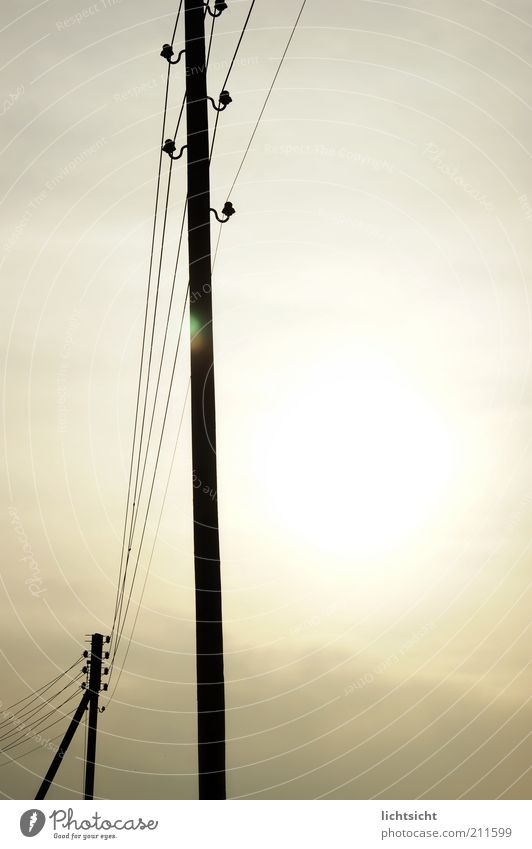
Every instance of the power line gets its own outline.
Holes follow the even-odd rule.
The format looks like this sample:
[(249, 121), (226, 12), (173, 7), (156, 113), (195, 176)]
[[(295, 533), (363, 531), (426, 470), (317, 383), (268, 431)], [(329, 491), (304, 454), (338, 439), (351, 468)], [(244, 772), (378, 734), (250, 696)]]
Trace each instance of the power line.
[(183, 0), (180, 0), (179, 6), (177, 14), (173, 32), (171, 41), (171, 45), (173, 46), (175, 39), (180, 16), (183, 3)]
[[(172, 170), (172, 161), (170, 165), (167, 187), (163, 228), (159, 258), (159, 266), (156, 295), (153, 316), (149, 359), (146, 377), (142, 421), (138, 443), (138, 457), (133, 496), (133, 506), (129, 517), (129, 510), (137, 433), (143, 370), (145, 353), (147, 320), (148, 316), (156, 230), (163, 150), (168, 102), (170, 71), (171, 67), (168, 61), (168, 68), (164, 104), (157, 186), (147, 291), (142, 342), (142, 348), (137, 395), (134, 430), (127, 495), (118, 583), (111, 635), (111, 640), (121, 617), (131, 549), (133, 542), (133, 533), (139, 506), (140, 495), (137, 491), (139, 468), (141, 460), (147, 399), (149, 390), (151, 358), (153, 347), (161, 272)], [(174, 141), (177, 136), (187, 96), (184, 94), (174, 135)], [(180, 1), (172, 38), (172, 44), (174, 43), (183, 1)], [(126, 552), (126, 540), (128, 517), (130, 530)], [(214, 29), (214, 17), (211, 29), (211, 42)], [(146, 444), (146, 460), (150, 444)]]
[(164, 415), (161, 430), (158, 447), (145, 516), (140, 540), (131, 585), (128, 600), (124, 614), (121, 619), (122, 625), (116, 637), (110, 671), (111, 673), (114, 663), (126, 620), (138, 567), (153, 493), (167, 417), (179, 351), (182, 334), (185, 313), (188, 297), (188, 286), (187, 292), (184, 300), (177, 343), (167, 396)]
[[(44, 699), (37, 707), (33, 707), (28, 711), (25, 710), (5, 720), (1, 723), (0, 727), (11, 724), (15, 721), (19, 723), (21, 719), (27, 720), (31, 717), (40, 712), (44, 707), (52, 705), (53, 700), (56, 698), (69, 687), (84, 675), (81, 671), (79, 675), (72, 679), (57, 692), (52, 695), (47, 699)], [(11, 733), (15, 733), (12, 731), (0, 736), (0, 741)], [(42, 698), (42, 694), (40, 694), (38, 698)], [(29, 707), (29, 704), (24, 707)]]
[[(249, 152), (272, 92), (290, 46), (305, 7), (307, 0), (303, 0), (278, 65), (255, 125), (232, 183), (227, 196), (230, 197), (233, 191)], [(218, 252), (222, 230), (222, 225), (220, 225), (213, 260), (213, 269), (215, 264)]]
[[(149, 350), (140, 434), (133, 495), (133, 500), (128, 539), (128, 543), (121, 595), (117, 618), (119, 624), (121, 619), (127, 573), (132, 547), (134, 529), (139, 508), (140, 494), (138, 489), (140, 468), (142, 456), (147, 406), (148, 402), (153, 351), (159, 299), (165, 236), (168, 214), (169, 201), (173, 161), (171, 159), (168, 176), (161, 241), (161, 248), (159, 257), (157, 278)], [(150, 448), (147, 444), (146, 451)]]
[[(16, 763), (38, 750), (40, 749), (47, 748), (41, 743), (35, 747), (17, 756), (8, 756), (9, 760), (5, 761), (6, 762), (0, 764), (0, 768), (4, 767), (11, 764)], [(47, 744), (51, 743), (56, 740), (63, 736), (63, 732), (60, 733), (46, 742)]]
[(303, 12), (306, 5), (307, 0), (303, 0), (298, 14), (292, 29), (278, 66), (269, 89), (256, 123), (247, 146), (243, 157), (228, 194), (231, 195), (241, 171), (250, 149), (261, 120), (269, 100), (274, 88), (276, 81), (281, 69)]
[[(255, 4), (256, 0), (252, 0), (250, 7), (245, 20), (232, 58), (223, 84), (221, 88), (221, 92), (225, 90), (241, 44), (252, 12)], [(217, 110), (210, 150), (210, 159), (212, 159), (220, 112)], [(209, 54), (210, 52), (210, 42), (209, 44)]]
[(155, 549), (162, 518), (177, 450), (180, 435), (190, 387), (190, 379), (189, 381), (183, 405), (177, 434), (175, 442), (164, 494), (163, 497), (157, 525), (147, 567), (143, 587), (137, 605), (137, 611), (132, 626), (126, 650), (115, 686), (109, 698), (108, 705), (113, 698), (117, 689), (124, 669), (131, 645), (139, 614)]
[(152, 233), (145, 308), (139, 372), (135, 412), (133, 436), (126, 503), (126, 511), (124, 521), (118, 584), (113, 622), (111, 630), (111, 640), (114, 632), (120, 599), (120, 589), (124, 564), (124, 555), (130, 500), (137, 432), (144, 360), (146, 333), (149, 309), (152, 273), (154, 256), (161, 176), (163, 151), (162, 146), (164, 142), (170, 78), (170, 65), (168, 65), (164, 103), (161, 137), (161, 148), (159, 154), (155, 204)]
[[(79, 696), (78, 692), (76, 692), (59, 705), (53, 710), (49, 712), (46, 716), (41, 718), (36, 724), (26, 728), (20, 738), (16, 741), (11, 741), (10, 745), (0, 749), (0, 754), (3, 754), (15, 747), (29, 734), (34, 732), (42, 722), (44, 722), (71, 700)], [(56, 724), (65, 718), (66, 714), (64, 714), (53, 722), (41, 729), (40, 733)]]
[[(11, 712), (14, 707), (29, 699), (32, 701), (36, 699), (41, 693), (41, 695), (53, 686), (59, 680), (78, 664), (83, 659), (83, 655), (80, 655), (72, 665), (62, 672), (49, 682), (11, 705), (3, 710), (2, 713), (6, 713)], [(18, 710), (13, 716), (19, 715), (20, 711), (25, 709), (28, 706), (26, 705)], [(1, 726), (5, 722), (10, 720), (4, 720), (0, 725)]]
[(131, 539), (133, 538), (137, 520), (145, 475), (154, 420), (157, 406), (157, 402), (164, 359), (174, 295), (178, 266), (181, 250), (185, 219), (186, 217), (186, 205), (185, 203), (182, 219), (176, 260), (168, 307), (163, 341), (155, 390), (148, 435), (146, 442), (146, 447), (142, 472), (137, 500), (137, 508), (134, 523), (131, 532)]

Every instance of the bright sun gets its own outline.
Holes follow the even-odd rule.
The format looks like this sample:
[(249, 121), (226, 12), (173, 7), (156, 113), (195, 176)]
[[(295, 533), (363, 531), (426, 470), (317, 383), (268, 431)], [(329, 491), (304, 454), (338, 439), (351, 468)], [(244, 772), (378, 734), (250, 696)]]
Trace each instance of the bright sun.
[(320, 364), (313, 370), (309, 379), (293, 387), (293, 393), (273, 410), (265, 425), (265, 433), (260, 434), (256, 458), (258, 485), (265, 495), (271, 517), (288, 528), (292, 534), (325, 551), (356, 555), (381, 551), (395, 545), (425, 523), (440, 503), (452, 472), (453, 454), (449, 433), (442, 419), (390, 366), (366, 356), (358, 358), (342, 371), (336, 363)]

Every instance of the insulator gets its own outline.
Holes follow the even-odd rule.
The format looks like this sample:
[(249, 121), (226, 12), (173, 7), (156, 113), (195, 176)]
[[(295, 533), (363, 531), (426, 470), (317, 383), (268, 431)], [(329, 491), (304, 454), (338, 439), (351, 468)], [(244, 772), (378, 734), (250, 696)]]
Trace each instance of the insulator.
[(166, 153), (171, 156), (176, 151), (176, 147), (175, 142), (171, 139), (166, 139), (162, 147), (162, 151)]
[(173, 47), (169, 44), (164, 44), (161, 51), (160, 55), (168, 61), (170, 61), (174, 54)]
[(84, 666), (82, 669), (82, 673), (87, 674), (89, 670), (88, 671), (88, 666)]
[(236, 211), (233, 206), (231, 202), (227, 201), (224, 205), (223, 209), (222, 210), (222, 214), (226, 216), (228, 218), (232, 216)]
[(105, 667), (103, 671), (104, 676), (109, 674), (109, 668), (107, 667)]
[(219, 102), (225, 107), (229, 105), (232, 101), (232, 99), (228, 91), (227, 90), (223, 90), (220, 94), (219, 98)]
[(81, 684), (81, 688), (84, 689), (88, 686), (87, 685), (86, 682), (82, 682)]
[(111, 638), (110, 636), (106, 636), (105, 639), (105, 643), (110, 643)]
[(219, 12), (221, 14), (226, 8), (227, 10), (227, 3), (222, 0), (215, 0), (215, 10)]
[(89, 653), (86, 649), (83, 653), (83, 657), (88, 658), (89, 654)]
[(101, 688), (103, 691), (107, 691), (108, 689), (108, 684), (106, 683), (104, 683)]

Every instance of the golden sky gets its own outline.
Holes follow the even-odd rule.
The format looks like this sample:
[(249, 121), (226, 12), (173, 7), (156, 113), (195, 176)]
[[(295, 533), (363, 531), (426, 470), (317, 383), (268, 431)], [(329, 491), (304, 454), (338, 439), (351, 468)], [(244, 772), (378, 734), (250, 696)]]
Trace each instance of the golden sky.
[[(238, 212), (223, 230), (213, 282), (218, 430), (219, 505), (224, 594), (229, 795), (234, 798), (529, 798), (530, 529), (532, 522), (530, 253), (532, 220), (532, 175), (529, 153), (532, 9), (525, 0), (390, 2), (378, 0), (309, 0), (231, 200)], [(1, 650), (2, 709), (71, 664), (92, 631), (108, 632), (112, 622), (127, 485), (166, 67), (159, 48), (171, 37), (176, 5), (163, 0), (98, 0), (94, 2), (5, 0), (2, 7), (1, 204), (4, 483)], [(100, 725), (96, 795), (108, 798), (192, 798), (196, 796), (194, 631), (190, 435), (185, 414), (142, 606), (124, 672)], [(212, 173), (212, 206), (222, 207), (300, 5), (298, 0), (258, 0), (228, 87), (234, 102), (220, 117)], [(188, 350), (183, 347), (134, 601), (138, 600), (156, 531), (188, 379)], [(217, 96), (249, 5), (232, 0), (216, 26), (208, 88)], [(0, 767), (2, 796), (31, 799), (52, 755), (44, 747), (19, 763)], [(166, 305), (185, 185), (185, 162), (175, 164), (161, 296)], [(49, 797), (76, 797), (81, 793), (83, 739), (80, 733)], [(173, 68), (168, 124), (173, 129), (184, 88), (184, 69)], [(183, 300), (188, 274), (183, 264), (178, 278), (177, 305)], [(177, 339), (177, 312), (168, 344)]]

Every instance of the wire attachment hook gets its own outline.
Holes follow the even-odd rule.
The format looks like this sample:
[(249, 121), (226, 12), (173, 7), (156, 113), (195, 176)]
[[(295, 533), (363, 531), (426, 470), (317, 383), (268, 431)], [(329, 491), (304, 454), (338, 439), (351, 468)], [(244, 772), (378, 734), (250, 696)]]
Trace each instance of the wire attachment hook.
[(224, 206), (222, 210), (222, 215), (226, 216), (225, 218), (221, 218), (217, 211), (213, 208), (210, 208), (210, 211), (213, 212), (217, 220), (221, 224), (226, 223), (232, 215), (234, 215), (236, 211), (233, 206), (231, 202), (227, 201)]
[(186, 144), (182, 146), (180, 151), (178, 155), (174, 155), (177, 148), (173, 139), (166, 139), (162, 147), (162, 151), (168, 154), (172, 160), (177, 160), (181, 158), (187, 146)]
[(212, 11), (208, 2), (204, 4), (207, 12), (214, 18), (219, 17), (226, 8), (227, 10), (227, 3), (222, 0), (215, 0), (214, 8), (214, 12)]
[(167, 60), (170, 65), (175, 65), (179, 63), (182, 57), (186, 53), (186, 49), (182, 49), (179, 53), (176, 60), (172, 61), (172, 57), (174, 56), (174, 52), (172, 46), (169, 44), (164, 44), (161, 51), (160, 55)]
[(208, 100), (210, 100), (214, 109), (218, 112), (224, 111), (231, 102), (232, 104), (232, 99), (228, 90), (224, 90), (220, 93), (218, 101), (219, 105), (217, 105), (212, 97), (208, 96)]

